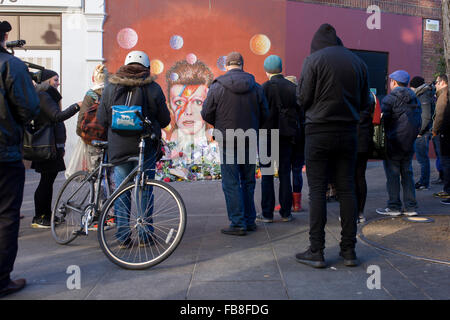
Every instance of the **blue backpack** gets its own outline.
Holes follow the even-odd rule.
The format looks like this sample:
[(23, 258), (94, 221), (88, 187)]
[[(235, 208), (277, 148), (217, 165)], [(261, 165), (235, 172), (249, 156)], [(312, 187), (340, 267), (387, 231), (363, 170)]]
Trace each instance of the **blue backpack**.
[(112, 116), (111, 129), (117, 132), (128, 132), (130, 133), (135, 132), (137, 133), (143, 131), (143, 126), (142, 122), (138, 116), (136, 115), (136, 111), (142, 115), (142, 106), (131, 105), (132, 91), (129, 91), (126, 100), (125, 105), (116, 105), (112, 106)]

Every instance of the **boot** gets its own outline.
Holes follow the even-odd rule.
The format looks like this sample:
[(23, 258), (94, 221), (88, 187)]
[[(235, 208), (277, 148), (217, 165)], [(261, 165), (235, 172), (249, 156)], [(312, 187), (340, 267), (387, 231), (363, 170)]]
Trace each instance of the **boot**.
[(292, 194), (293, 200), (293, 212), (300, 212), (302, 210), (301, 201), (301, 193), (294, 193)]

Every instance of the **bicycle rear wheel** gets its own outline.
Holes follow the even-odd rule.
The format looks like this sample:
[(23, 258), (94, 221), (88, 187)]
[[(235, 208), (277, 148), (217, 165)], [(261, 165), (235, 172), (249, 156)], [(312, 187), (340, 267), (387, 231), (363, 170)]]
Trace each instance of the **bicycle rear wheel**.
[(168, 258), (176, 248), (180, 242), (184, 233), (186, 222), (186, 211), (184, 203), (180, 195), (174, 188), (163, 182), (148, 179), (143, 186), (139, 186), (137, 191), (134, 183), (130, 183), (122, 187), (114, 197), (110, 198), (103, 209), (99, 222), (98, 235), (101, 248), (107, 257), (114, 263), (125, 269), (145, 269), (156, 265)]
[(53, 237), (58, 244), (68, 244), (76, 238), (81, 228), (81, 219), (87, 207), (94, 202), (94, 182), (87, 180), (89, 173), (84, 171), (79, 171), (70, 176), (61, 189), (57, 197), (51, 217), (51, 228)]

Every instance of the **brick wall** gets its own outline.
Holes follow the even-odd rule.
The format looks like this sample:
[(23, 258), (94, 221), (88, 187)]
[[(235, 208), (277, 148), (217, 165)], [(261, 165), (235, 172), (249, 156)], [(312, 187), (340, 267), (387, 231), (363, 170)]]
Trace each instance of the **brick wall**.
[(441, 0), (391, 0), (387, 1), (383, 0), (288, 0), (291, 1), (320, 4), (338, 7), (365, 9), (372, 5), (378, 5), (383, 13), (384, 12), (422, 17), (424, 19), (423, 26), (423, 44), (422, 67), (422, 76), (428, 81), (433, 81), (433, 75), (436, 71), (436, 67), (439, 55), (436, 51), (437, 47), (443, 47), (442, 23), (440, 23), (440, 32), (425, 31), (425, 19), (442, 20), (441, 5)]

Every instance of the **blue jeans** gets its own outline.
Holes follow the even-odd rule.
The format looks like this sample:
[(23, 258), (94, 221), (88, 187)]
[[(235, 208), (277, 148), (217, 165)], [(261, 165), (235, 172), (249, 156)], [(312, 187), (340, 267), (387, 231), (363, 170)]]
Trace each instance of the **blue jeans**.
[(443, 170), (440, 163), (440, 158), (441, 154), (440, 147), (440, 139), (439, 135), (432, 137), (432, 139), (435, 151), (436, 157), (436, 163), (435, 161), (436, 168), (439, 173), (439, 177), (442, 178), (443, 174)]
[(405, 211), (414, 211), (417, 207), (417, 203), (416, 199), (412, 165), (412, 158), (401, 160), (384, 160), (383, 163), (387, 181), (386, 185), (389, 197), (387, 205), (389, 209), (402, 211), (402, 203), (400, 199), (400, 179), (403, 190), (403, 202)]
[(254, 193), (256, 182), (255, 174), (256, 166), (255, 164), (221, 164), (222, 183), (222, 187), (225, 197), (228, 216), (230, 223), (230, 227), (240, 228), (245, 229), (249, 226), (255, 225), (256, 213), (254, 202)]
[(422, 185), (429, 187), (430, 177), (430, 162), (428, 154), (429, 152), (429, 144), (431, 136), (431, 133), (427, 133), (422, 136), (417, 138), (415, 142), (415, 149), (417, 161), (419, 162), (421, 169), (421, 176), (418, 182)]
[[(116, 220), (117, 229), (116, 233), (116, 237), (119, 242), (124, 242), (131, 237), (130, 220), (130, 211), (133, 204), (132, 204), (131, 198), (136, 196), (129, 191), (120, 196), (118, 201), (115, 201), (114, 205), (114, 209)], [(148, 241), (148, 236), (153, 233), (154, 229), (152, 225), (153, 201), (153, 187), (146, 187), (142, 193), (141, 205), (144, 222), (143, 226), (138, 231), (139, 240)], [(124, 180), (133, 169), (137, 166), (137, 162), (128, 162), (114, 167), (114, 181), (117, 188)], [(155, 168), (155, 161), (150, 160), (150, 161), (144, 163), (144, 170), (149, 170), (145, 174), (150, 179), (154, 179), (155, 175), (155, 170), (150, 170)], [(152, 157), (145, 155), (144, 161)], [(134, 209), (137, 212), (136, 204), (134, 204)]]

